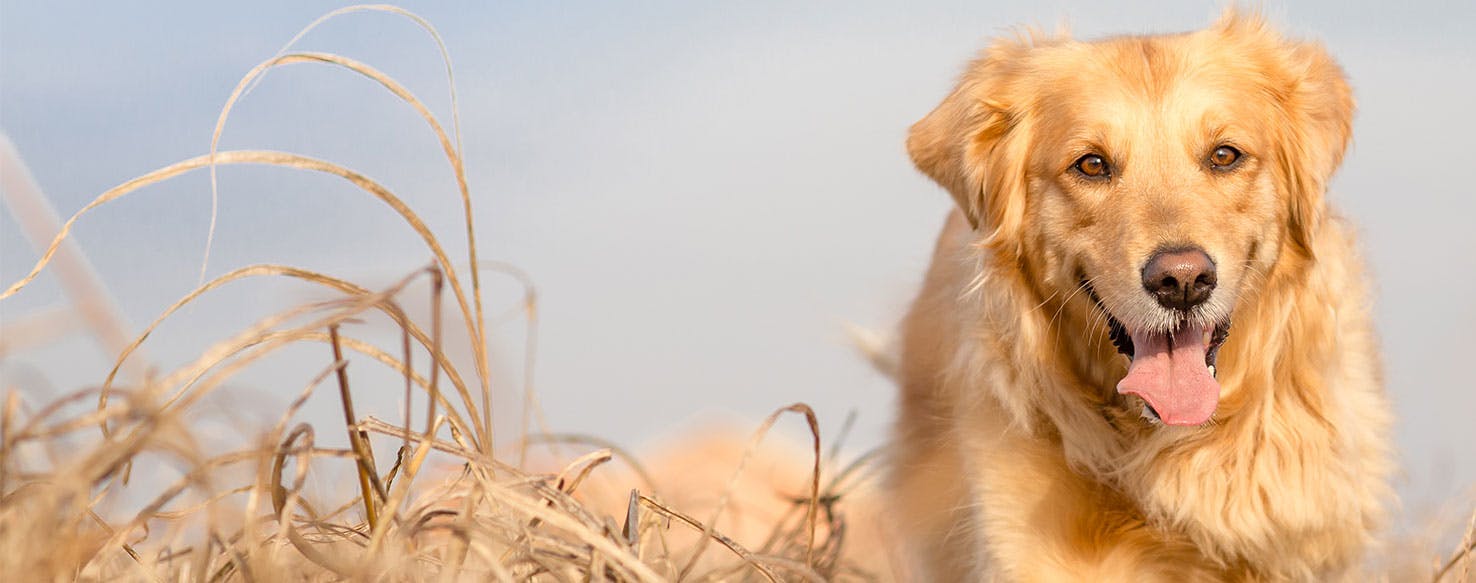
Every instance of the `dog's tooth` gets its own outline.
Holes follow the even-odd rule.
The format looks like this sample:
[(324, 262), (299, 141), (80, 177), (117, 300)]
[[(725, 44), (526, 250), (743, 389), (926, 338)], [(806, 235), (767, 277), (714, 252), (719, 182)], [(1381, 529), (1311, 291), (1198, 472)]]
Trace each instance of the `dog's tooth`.
[(1212, 376), (1213, 377), (1217, 378), (1217, 373), (1216, 366), (1214, 365), (1209, 365), (1208, 368), (1209, 371)]

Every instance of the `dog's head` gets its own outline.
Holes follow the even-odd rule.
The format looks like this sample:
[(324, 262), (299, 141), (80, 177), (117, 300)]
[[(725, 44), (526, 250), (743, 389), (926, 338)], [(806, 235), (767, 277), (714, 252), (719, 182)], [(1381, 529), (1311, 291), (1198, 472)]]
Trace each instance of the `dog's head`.
[(1143, 398), (1151, 414), (1168, 424), (1195, 425), (1207, 422), (1217, 406), (1220, 390), (1214, 367), (1239, 299), (1261, 285), (1283, 251), (1309, 256), (1323, 215), (1325, 183), (1338, 165), (1349, 139), (1353, 101), (1340, 69), (1318, 45), (1284, 40), (1259, 20), (1230, 13), (1206, 30), (1180, 35), (1117, 38), (1094, 42), (1036, 39), (999, 41), (970, 66), (957, 87), (933, 112), (913, 126), (907, 145), (916, 166), (950, 192), (990, 250), (1017, 266), (1042, 299), (1057, 298), (1102, 315), (1114, 345), (1132, 361), (1117, 390)]

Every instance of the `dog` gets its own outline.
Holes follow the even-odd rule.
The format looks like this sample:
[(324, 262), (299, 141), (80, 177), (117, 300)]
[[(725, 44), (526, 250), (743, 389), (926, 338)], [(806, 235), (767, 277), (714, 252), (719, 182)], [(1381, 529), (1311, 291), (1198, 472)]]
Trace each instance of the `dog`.
[(1090, 43), (1032, 33), (997, 41), (970, 64), (951, 93), (909, 131), (907, 149), (917, 168), (951, 194), (956, 203), (940, 236), (922, 288), (900, 328), (898, 372), (900, 406), (887, 488), (913, 580), (1059, 581), (1334, 580), (1353, 578), (1364, 566), (1390, 500), (1389, 409), (1383, 389), (1366, 281), (1350, 225), (1329, 209), (1325, 190), (1349, 143), (1354, 101), (1343, 71), (1318, 43), (1285, 38), (1258, 15), (1229, 10), (1207, 29), (1182, 34), (1114, 37)]

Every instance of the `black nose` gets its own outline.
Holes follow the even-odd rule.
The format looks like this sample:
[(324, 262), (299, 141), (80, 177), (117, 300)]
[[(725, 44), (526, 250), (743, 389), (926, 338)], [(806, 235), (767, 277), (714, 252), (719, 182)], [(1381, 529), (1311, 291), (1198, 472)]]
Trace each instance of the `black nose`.
[(1217, 283), (1215, 264), (1203, 250), (1196, 248), (1159, 251), (1149, 260), (1142, 273), (1142, 282), (1146, 291), (1155, 297), (1159, 304), (1167, 308), (1182, 310), (1187, 310), (1204, 302), (1209, 298)]

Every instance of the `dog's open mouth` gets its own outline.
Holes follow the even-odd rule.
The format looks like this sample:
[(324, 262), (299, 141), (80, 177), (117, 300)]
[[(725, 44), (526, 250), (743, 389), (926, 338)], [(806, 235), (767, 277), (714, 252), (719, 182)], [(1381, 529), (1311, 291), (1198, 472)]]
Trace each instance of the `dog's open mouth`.
[(1228, 321), (1212, 325), (1204, 325), (1182, 320), (1172, 332), (1130, 330), (1114, 317), (1092, 290), (1088, 287), (1091, 297), (1107, 317), (1111, 340), (1119, 352), (1131, 360), (1126, 376), (1117, 385), (1118, 393), (1139, 396), (1145, 403), (1143, 416), (1151, 421), (1172, 425), (1200, 425), (1209, 421), (1218, 404), (1220, 386), (1216, 378), (1217, 355), (1228, 334), (1230, 326)]

